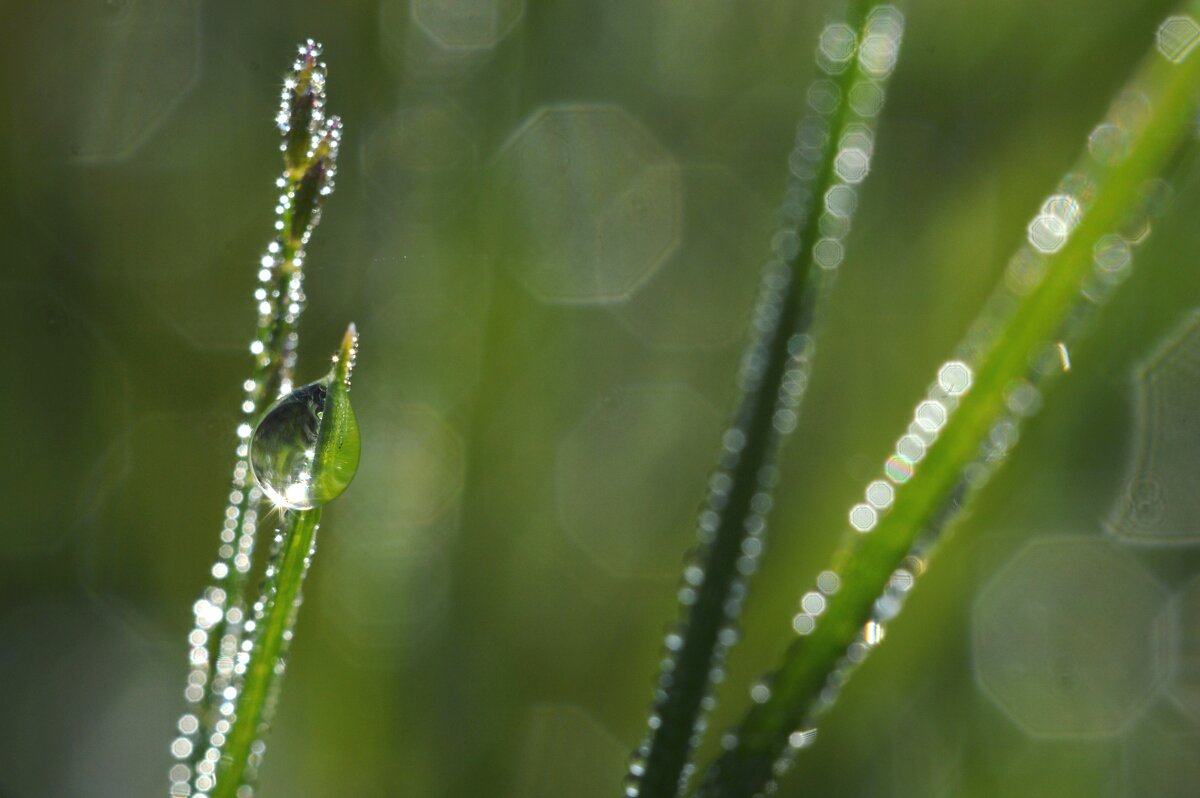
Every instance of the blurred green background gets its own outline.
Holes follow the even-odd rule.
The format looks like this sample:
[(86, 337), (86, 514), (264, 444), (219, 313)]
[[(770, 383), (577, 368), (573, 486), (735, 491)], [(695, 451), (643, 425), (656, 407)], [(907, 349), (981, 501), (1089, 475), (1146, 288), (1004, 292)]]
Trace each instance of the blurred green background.
[[(642, 736), (664, 626), (676, 616), (674, 585), (733, 396), (735, 371), (825, 8), (786, 0), (399, 0), (236, 4), (177, 0), (2, 3), (1, 321), (7, 353), (0, 569), (0, 797), (166, 795), (169, 742), (182, 700), (187, 630), (215, 551), (253, 322), (255, 266), (269, 235), (279, 158), (273, 119), (281, 77), (303, 37), (325, 42), (331, 107), (347, 124), (336, 189), (311, 245), (298, 378), (317, 378), (350, 319), (364, 335), (353, 394), (365, 450), (357, 482), (327, 513), (260, 790), (269, 796), (618, 796), (628, 752)], [(1004, 469), (937, 557), (880, 651), (862, 668), (780, 794), (854, 796), (1192, 796), (1200, 773), (1200, 496), (1199, 362), (1196, 187), (1183, 185), (1118, 296)], [(719, 730), (739, 715), (749, 683), (779, 657), (797, 602), (844, 534), (846, 512), (887, 455), (936, 369), (978, 311), (1036, 208), (1070, 164), (1171, 7), (1168, 2), (926, 2), (908, 5), (906, 38), (838, 284), (831, 298), (800, 428), (788, 443), (769, 545), (713, 723)]]

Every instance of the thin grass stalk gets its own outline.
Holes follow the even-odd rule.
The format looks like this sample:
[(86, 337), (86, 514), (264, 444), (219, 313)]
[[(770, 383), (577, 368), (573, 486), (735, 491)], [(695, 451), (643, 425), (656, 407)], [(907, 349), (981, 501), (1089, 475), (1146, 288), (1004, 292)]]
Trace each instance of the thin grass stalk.
[(882, 107), (885, 85), (896, 61), (902, 22), (896, 9), (853, 3), (844, 18), (825, 27), (817, 49), (817, 63), (823, 74), (808, 91), (809, 113), (799, 125), (779, 231), (774, 242), (775, 257), (766, 266), (739, 378), (740, 397), (733, 423), (723, 436), (721, 460), (709, 483), (709, 494), (699, 517), (698, 546), (687, 562), (679, 594), (682, 620), (668, 633), (647, 738), (634, 754), (624, 788), (627, 797), (664, 798), (681, 793), (693, 768), (691, 757), (705, 727), (705, 714), (713, 706), (712, 686), (721, 679), (727, 651), (737, 639), (736, 624), (747, 591), (746, 580), (755, 570), (761, 553), (777, 470), (775, 465), (782, 440), (795, 428), (813, 357), (818, 312), (842, 260), (859, 185), (866, 176), (874, 146), (873, 121)]
[(263, 597), (256, 607), (255, 640), (239, 698), (236, 718), (222, 751), (215, 787), (211, 794), (212, 798), (240, 798), (239, 788), (253, 777), (261, 763), (266, 748), (261, 742), (268, 730), (271, 711), (277, 697), (277, 688), (283, 669), (282, 665), (301, 600), (301, 586), (315, 552), (321, 508), (290, 512), (280, 536), (280, 548), (277, 560), (269, 566), (265, 576)]
[(1088, 327), (1097, 310), (1129, 272), (1132, 248), (1149, 234), (1148, 215), (1162, 191), (1161, 175), (1168, 173), (1192, 131), (1200, 78), (1200, 57), (1190, 53), (1200, 39), (1200, 3), (1190, 2), (1186, 14), (1169, 18), (1158, 30), (1156, 45), (1089, 138), (1088, 149), (1028, 226), (1026, 244), (1013, 256), (1001, 286), (950, 362), (944, 363), (879, 479), (868, 485), (864, 502), (852, 507), (846, 543), (801, 602), (803, 610), (792, 622), (797, 635), (777, 671), (763, 682), (739, 727), (722, 738), (724, 752), (712, 763), (696, 794), (699, 798), (741, 798), (769, 793), (798, 750), (815, 741), (815, 722), (833, 703), (853, 669), (877, 645), (927, 561), (930, 547), (1016, 445), (1021, 421), (1039, 409), (1046, 383), (1069, 367), (1067, 345)]
[(229, 696), (244, 672), (248, 652), (242, 646), (248, 611), (245, 593), (252, 569), (263, 497), (250, 472), (249, 443), (256, 419), (274, 399), (291, 391), (298, 339), (297, 326), (305, 305), (304, 280), (305, 247), (320, 217), (322, 199), (332, 191), (341, 131), (341, 119), (325, 116), (325, 65), (320, 60), (321, 46), (310, 39), (299, 47), (293, 70), (285, 79), (276, 121), (282, 134), (283, 171), (275, 183), (280, 192), (276, 207), (275, 236), (260, 260), (255, 298), (258, 314), (255, 337), (249, 348), (254, 359), (250, 377), (244, 382), (232, 483), (222, 527), (217, 559), (210, 571), (213, 581), (193, 607), (195, 624), (188, 638), (190, 668), (185, 695), (190, 709), (179, 719), (180, 736), (171, 743), (172, 754), (180, 761), (170, 768), (171, 794), (194, 791), (201, 795), (212, 786), (216, 764), (234, 706)]

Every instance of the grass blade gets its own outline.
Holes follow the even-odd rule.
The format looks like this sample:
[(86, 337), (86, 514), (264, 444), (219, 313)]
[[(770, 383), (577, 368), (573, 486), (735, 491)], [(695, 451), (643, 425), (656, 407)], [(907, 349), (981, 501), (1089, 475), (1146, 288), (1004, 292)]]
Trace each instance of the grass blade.
[(815, 328), (821, 298), (828, 293), (842, 259), (859, 185), (866, 176), (874, 146), (873, 121), (882, 107), (884, 87), (896, 61), (903, 20), (895, 8), (855, 3), (844, 20), (825, 26), (816, 52), (823, 75), (809, 90), (810, 113), (799, 124), (780, 231), (774, 239), (775, 258), (767, 264), (753, 321), (751, 344), (744, 355), (739, 381), (741, 395), (732, 426), (724, 435), (722, 456), (699, 520), (698, 548), (690, 557), (679, 593), (683, 619), (668, 635), (650, 723), (650, 736), (635, 753), (625, 785), (625, 795), (660, 798), (679, 794), (692, 771), (691, 755), (705, 726), (704, 715), (713, 703), (712, 684), (719, 679), (727, 651), (736, 638), (735, 626), (746, 592), (746, 579), (754, 572), (761, 551), (776, 473), (775, 463), (782, 440), (795, 427), (812, 360)]
[(285, 78), (277, 124), (281, 130), (284, 171), (275, 184), (281, 192), (276, 209), (275, 234), (260, 262), (255, 298), (258, 314), (255, 337), (250, 347), (254, 362), (250, 377), (245, 381), (231, 491), (225, 512), (217, 559), (210, 572), (214, 580), (194, 605), (195, 625), (188, 638), (190, 668), (185, 696), (190, 706), (178, 723), (181, 736), (172, 741), (171, 752), (178, 761), (170, 770), (172, 794), (205, 793), (214, 784), (216, 764), (229, 728), (234, 705), (228, 697), (245, 673), (247, 652), (242, 644), (248, 612), (245, 594), (253, 563), (263, 494), (252, 478), (249, 460), (251, 435), (257, 418), (274, 399), (291, 391), (298, 339), (297, 326), (305, 305), (304, 280), (305, 247), (319, 219), (322, 199), (332, 192), (342, 121), (325, 115), (325, 66), (320, 60), (322, 46), (310, 40), (301, 45), (291, 73)]
[(902, 598), (924, 566), (927, 549), (1016, 442), (1020, 419), (1038, 409), (1044, 381), (1063, 370), (1060, 343), (1071, 340), (1127, 272), (1129, 249), (1144, 237), (1146, 205), (1190, 130), (1200, 81), (1200, 56), (1188, 56), (1200, 37), (1200, 2), (1187, 5), (1190, 16), (1171, 16), (1159, 29), (1155, 47), (1089, 139), (1089, 148), (1027, 228), (1027, 242), (1012, 260), (1000, 289), (952, 359), (943, 366), (879, 480), (870, 484), (865, 501), (851, 510), (849, 538), (793, 623), (800, 636), (790, 645), (767, 690), (746, 714), (739, 728), (722, 740), (725, 750), (711, 767), (696, 794), (704, 798), (738, 798), (766, 793), (796, 751), (814, 740), (816, 718), (831, 705), (850, 672), (882, 638), (885, 623), (898, 612)]

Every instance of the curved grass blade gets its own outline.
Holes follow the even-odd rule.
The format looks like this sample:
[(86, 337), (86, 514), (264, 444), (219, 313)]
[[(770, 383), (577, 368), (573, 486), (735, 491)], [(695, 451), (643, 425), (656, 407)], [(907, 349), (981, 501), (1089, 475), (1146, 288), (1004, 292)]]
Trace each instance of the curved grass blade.
[(808, 91), (809, 114), (799, 124), (779, 231), (773, 243), (775, 257), (767, 263), (753, 319), (750, 344), (744, 356), (739, 377), (740, 398), (732, 426), (724, 433), (721, 458), (699, 519), (698, 545), (685, 568), (679, 594), (683, 618), (667, 636), (648, 737), (634, 754), (625, 786), (625, 795), (658, 798), (678, 795), (692, 772), (691, 755), (705, 727), (705, 713), (713, 706), (712, 685), (720, 679), (727, 651), (736, 639), (736, 621), (761, 551), (775, 482), (777, 453), (784, 437), (795, 428), (813, 357), (813, 339), (821, 298), (827, 294), (841, 262), (860, 183), (866, 178), (874, 145), (874, 119), (882, 108), (885, 83), (896, 62), (903, 19), (893, 7), (854, 5), (844, 20), (826, 25), (817, 48), (817, 62), (824, 74)]
[(814, 742), (816, 719), (829, 708), (854, 667), (882, 640), (886, 625), (925, 566), (930, 547), (1017, 442), (1020, 420), (1038, 410), (1046, 381), (1068, 367), (1066, 343), (1082, 332), (1099, 307), (1128, 273), (1132, 249), (1149, 231), (1148, 217), (1162, 186), (1159, 176), (1169, 171), (1192, 127), (1200, 81), (1200, 56), (1189, 55), (1200, 38), (1200, 3), (1191, 2), (1186, 15), (1170, 17), (1158, 30), (1157, 44), (1089, 138), (1089, 147), (1028, 226), (1025, 243), (1011, 261), (1001, 286), (952, 359), (943, 365), (879, 479), (868, 485), (864, 502), (851, 509), (849, 537), (830, 570), (819, 575), (816, 589), (804, 596), (793, 626), (799, 636), (785, 653), (781, 667), (763, 685), (738, 729), (722, 738), (724, 752), (713, 763), (696, 793), (699, 798), (740, 798), (768, 793), (797, 750)]
[(177, 762), (170, 770), (171, 794), (204, 794), (212, 785), (222, 742), (227, 734), (233, 706), (227, 695), (246, 668), (246, 654), (242, 645), (244, 625), (248, 617), (245, 592), (252, 568), (263, 495), (252, 478), (249, 462), (250, 437), (260, 412), (276, 398), (291, 391), (298, 339), (297, 325), (305, 303), (303, 285), (306, 244), (319, 220), (322, 199), (332, 192), (341, 132), (341, 120), (325, 115), (325, 65), (320, 61), (321, 46), (310, 39), (299, 47), (293, 70), (285, 79), (277, 122), (283, 138), (284, 171), (275, 184), (281, 191), (276, 208), (275, 235), (261, 259), (254, 296), (258, 312), (255, 338), (249, 347), (255, 361), (249, 378), (245, 381), (232, 483), (221, 531), (217, 559), (210, 571), (213, 581), (194, 605), (195, 624), (189, 635), (189, 672), (185, 695), (189, 708), (177, 723), (181, 734), (170, 745)]

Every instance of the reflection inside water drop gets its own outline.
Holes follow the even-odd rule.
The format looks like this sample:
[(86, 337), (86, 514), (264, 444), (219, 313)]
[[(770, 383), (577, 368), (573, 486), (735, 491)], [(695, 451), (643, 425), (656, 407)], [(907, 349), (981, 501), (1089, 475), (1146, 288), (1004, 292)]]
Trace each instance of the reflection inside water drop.
[(329, 378), (299, 388), (276, 401), (266, 412), (254, 432), (251, 440), (250, 459), (255, 479), (273, 504), (297, 510), (311, 509), (327, 503), (341, 494), (352, 479), (358, 466), (360, 447), (357, 424), (350, 405), (344, 405), (350, 419), (340, 439), (331, 441), (335, 451), (331, 463), (314, 476), (316, 449), (328, 396)]

